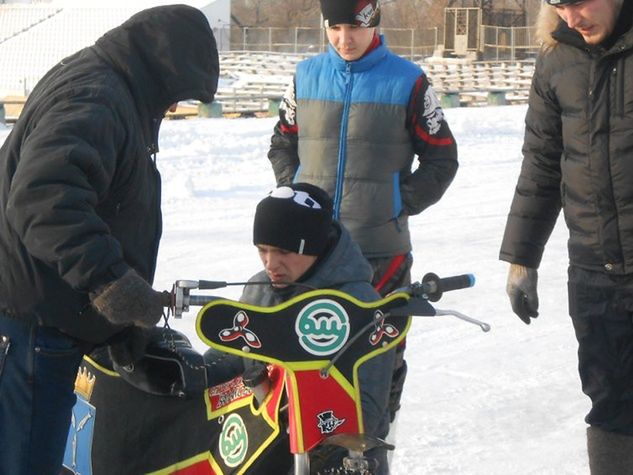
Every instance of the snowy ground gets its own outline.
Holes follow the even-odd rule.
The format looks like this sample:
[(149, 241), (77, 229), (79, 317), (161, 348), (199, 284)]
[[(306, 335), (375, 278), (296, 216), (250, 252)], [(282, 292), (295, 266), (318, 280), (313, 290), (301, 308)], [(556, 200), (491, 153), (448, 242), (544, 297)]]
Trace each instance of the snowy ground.
[[(566, 287), (566, 231), (561, 219), (548, 246), (540, 272), (540, 318), (528, 328), (512, 313), (504, 291), (507, 266), (496, 257), (519, 168), (525, 106), (500, 107), (449, 109), (445, 111), (458, 142), (461, 166), (455, 181), (441, 202), (412, 220), (416, 279), (431, 271), (443, 276), (471, 272), (477, 277), (476, 287), (446, 295), (437, 307), (455, 309), (492, 324), (492, 332), (484, 333), (476, 327), (450, 317), (416, 320), (408, 339), (409, 372), (396, 438), (397, 447), (392, 466), (393, 474), (572, 475), (588, 473), (584, 444), (585, 416), (590, 402), (582, 395), (576, 369), (576, 344), (567, 312)], [(251, 241), (251, 225), (255, 205), (275, 183), (266, 155), (274, 119), (203, 119), (163, 122), (158, 163), (163, 176), (164, 230), (155, 287), (168, 290), (175, 279), (244, 281), (261, 267)], [(203, 349), (193, 330), (194, 312), (173, 325), (196, 339), (196, 347)], [(240, 288), (226, 288), (215, 293), (237, 299)], [(0, 125), (0, 143), (10, 130)]]

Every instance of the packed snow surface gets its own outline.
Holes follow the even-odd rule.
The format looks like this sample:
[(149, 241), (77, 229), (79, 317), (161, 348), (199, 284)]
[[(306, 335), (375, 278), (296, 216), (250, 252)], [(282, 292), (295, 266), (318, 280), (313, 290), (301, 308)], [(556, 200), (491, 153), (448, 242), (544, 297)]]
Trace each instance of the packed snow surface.
[[(493, 326), (489, 333), (453, 317), (416, 318), (407, 341), (408, 376), (396, 433), (396, 450), (391, 467), (394, 474), (542, 475), (587, 474), (584, 416), (591, 405), (582, 393), (577, 372), (576, 343), (567, 310), (566, 283), (566, 229), (561, 217), (547, 247), (539, 273), (540, 317), (528, 327), (512, 314), (505, 292), (507, 264), (498, 260), (498, 252), (509, 207), (520, 168), (525, 106), (498, 107), (446, 109), (445, 113), (458, 143), (460, 166), (456, 178), (441, 201), (410, 221), (415, 259), (413, 274), (417, 280), (430, 271), (442, 276), (473, 272), (477, 281), (473, 288), (445, 294), (437, 308), (458, 310)], [(158, 163), (163, 179), (164, 230), (154, 288), (168, 290), (176, 279), (201, 279), (243, 282), (262, 267), (250, 237), (255, 205), (275, 184), (267, 153), (275, 119), (242, 119), (200, 119), (162, 122)], [(191, 337), (199, 350), (205, 350), (194, 329), (195, 311), (171, 324)], [(241, 287), (230, 287), (213, 292), (224, 297), (239, 298)], [(11, 129), (0, 125), (0, 143)]]

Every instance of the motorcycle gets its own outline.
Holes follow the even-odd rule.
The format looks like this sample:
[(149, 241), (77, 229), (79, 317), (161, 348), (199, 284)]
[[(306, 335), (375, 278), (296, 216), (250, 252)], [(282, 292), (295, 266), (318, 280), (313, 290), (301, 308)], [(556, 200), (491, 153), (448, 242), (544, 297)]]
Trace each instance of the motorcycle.
[[(245, 373), (218, 383), (218, 362), (209, 363), (194, 350), (185, 336), (166, 327), (154, 329), (145, 356), (131, 367), (116, 367), (103, 349), (84, 358), (76, 382), (77, 403), (74, 408), (62, 473), (88, 475), (115, 474), (284, 474), (307, 475), (311, 473), (372, 474), (377, 468), (377, 460), (371, 456), (373, 449), (393, 450), (395, 446), (365, 433), (358, 378), (358, 366), (398, 345), (409, 330), (413, 316), (432, 317), (454, 316), (489, 331), (491, 326), (453, 310), (442, 310), (432, 306), (445, 292), (474, 286), (472, 274), (443, 278), (432, 274), (375, 302), (362, 302), (345, 293), (333, 289), (310, 290), (274, 307), (260, 307), (216, 296), (191, 293), (235, 284), (213, 281), (177, 280), (171, 292), (170, 313), (179, 318), (193, 307), (202, 307), (196, 318), (196, 333), (209, 348), (260, 363), (248, 365)], [(337, 454), (334, 465), (326, 459), (332, 454)]]

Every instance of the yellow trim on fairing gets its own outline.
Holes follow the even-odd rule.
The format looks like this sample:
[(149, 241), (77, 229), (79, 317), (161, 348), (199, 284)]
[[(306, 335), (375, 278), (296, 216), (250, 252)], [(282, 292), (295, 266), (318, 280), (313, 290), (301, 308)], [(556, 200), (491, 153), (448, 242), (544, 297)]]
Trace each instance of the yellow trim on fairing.
[(210, 466), (216, 475), (223, 475), (223, 472), (209, 451), (207, 451), (171, 465), (157, 471), (147, 473), (146, 475), (167, 475), (171, 474), (175, 471), (187, 468), (202, 461), (208, 460)]
[[(376, 308), (399, 298), (409, 299), (410, 295), (404, 292), (397, 292), (382, 299), (371, 302), (364, 302), (344, 292), (333, 289), (320, 289), (306, 292), (280, 304), (271, 307), (259, 306), (228, 299), (218, 299), (210, 302), (200, 309), (196, 318), (196, 333), (202, 341), (210, 347), (231, 354), (281, 366), (292, 370), (294, 365), (311, 365), (316, 364), (315, 368), (323, 368), (329, 360), (316, 360), (308, 362), (286, 362), (273, 358), (217, 344), (209, 340), (201, 331), (201, 322), (203, 314), (211, 307), (219, 305), (227, 305), (238, 309), (251, 310), (266, 314), (273, 314), (293, 305), (298, 302), (314, 297), (336, 296), (349, 301), (359, 307), (367, 309)], [(360, 358), (363, 362), (391, 348), (400, 342), (410, 327), (410, 320), (403, 334), (385, 346)]]
[[(280, 424), (273, 422), (265, 411), (265, 404), (272, 395), (272, 391), (266, 398), (259, 409), (255, 409), (252, 401), (253, 395), (249, 398), (244, 398), (244, 404), (231, 404), (225, 407), (236, 409), (244, 406), (250, 403), (251, 413), (255, 415), (263, 411), (262, 417), (269, 425), (273, 430), (269, 436), (259, 444), (258, 448), (253, 453), (250, 458), (245, 461), (237, 473), (239, 475), (244, 474), (270, 445), (276, 439), (280, 432)], [(146, 475), (168, 475), (172, 473), (176, 470), (184, 469), (207, 458), (211, 467), (217, 475), (223, 475), (223, 472), (211, 453), (211, 448), (206, 452), (176, 463), (152, 473)], [(281, 400), (281, 396), (274, 411), (278, 412)], [(218, 411), (214, 414), (223, 414), (229, 411)], [(208, 404), (208, 397), (205, 397), (205, 404)]]
[(100, 371), (105, 374), (114, 377), (121, 377), (116, 371), (108, 369), (101, 365), (95, 362), (93, 359), (86, 355), (84, 355), (83, 359)]

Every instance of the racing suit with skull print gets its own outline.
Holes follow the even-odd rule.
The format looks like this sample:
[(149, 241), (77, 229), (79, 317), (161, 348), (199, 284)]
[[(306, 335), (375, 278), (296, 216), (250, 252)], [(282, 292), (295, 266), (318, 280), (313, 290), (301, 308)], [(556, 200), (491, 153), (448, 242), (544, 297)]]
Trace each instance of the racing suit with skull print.
[[(367, 259), (386, 258), (407, 254), (412, 250), (407, 217), (417, 214), (439, 200), (451, 182), (457, 170), (457, 147), (438, 100), (425, 74), (419, 66), (390, 52), (381, 36), (378, 45), (356, 61), (344, 61), (330, 45), (329, 51), (299, 63), (293, 83), (288, 89), (280, 105), (280, 119), (275, 128), (269, 155), (278, 185), (294, 182), (310, 182), (326, 190), (334, 200), (334, 215), (349, 231)], [(420, 160), (414, 172), (413, 159), (416, 154)]]

